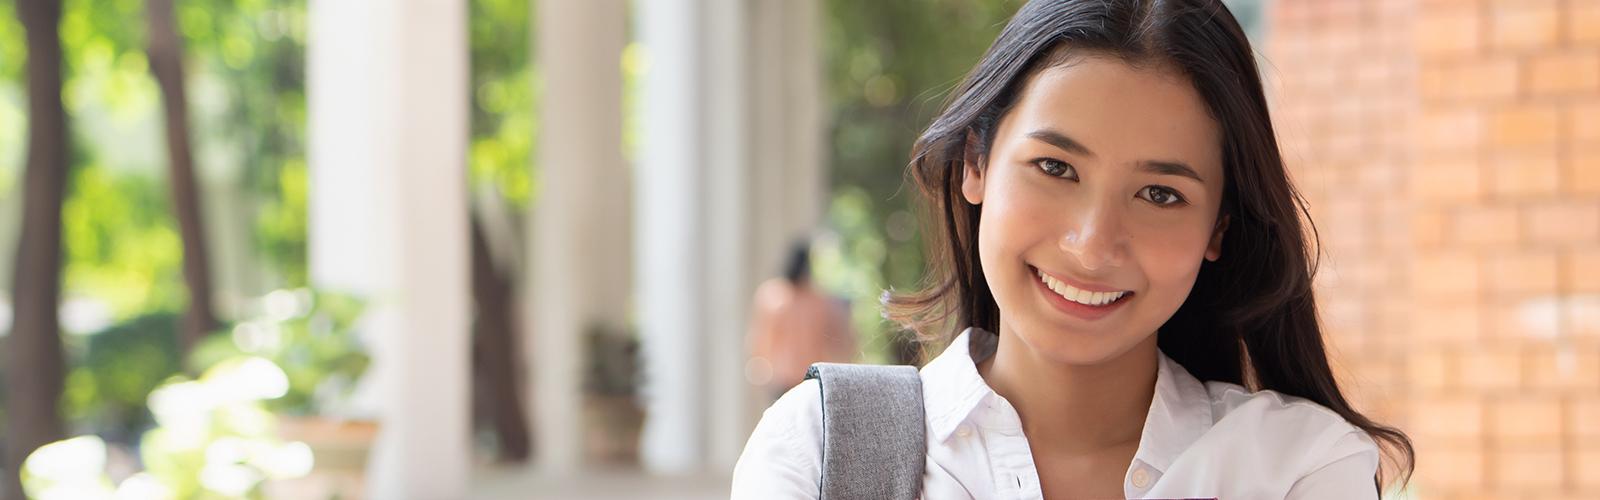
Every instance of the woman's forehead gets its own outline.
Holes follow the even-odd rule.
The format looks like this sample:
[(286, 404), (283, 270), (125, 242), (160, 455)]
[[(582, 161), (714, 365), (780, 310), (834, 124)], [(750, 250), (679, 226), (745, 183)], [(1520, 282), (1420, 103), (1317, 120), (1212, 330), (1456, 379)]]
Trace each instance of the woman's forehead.
[(1026, 85), (1017, 103), (1003, 120), (1002, 127), (1010, 138), (1025, 137), (1041, 129), (1049, 129), (1071, 137), (1104, 159), (1134, 161), (1159, 158), (1180, 159), (1194, 165), (1220, 169), (1221, 155), (1220, 127), (1211, 116), (1205, 103), (1189, 81), (1174, 69), (1162, 66), (1134, 66), (1113, 57), (1086, 56), (1041, 70)]

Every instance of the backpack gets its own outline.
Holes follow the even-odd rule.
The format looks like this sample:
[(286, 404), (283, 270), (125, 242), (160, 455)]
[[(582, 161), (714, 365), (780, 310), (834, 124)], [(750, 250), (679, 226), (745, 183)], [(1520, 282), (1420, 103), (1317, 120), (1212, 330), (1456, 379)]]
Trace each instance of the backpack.
[(823, 455), (820, 499), (825, 500), (861, 499), (910, 500), (917, 498), (921, 490), (926, 457), (925, 422), (920, 377), (917, 368), (910, 366), (873, 365), (818, 362), (808, 368), (805, 379), (817, 379), (821, 390), (823, 421)]

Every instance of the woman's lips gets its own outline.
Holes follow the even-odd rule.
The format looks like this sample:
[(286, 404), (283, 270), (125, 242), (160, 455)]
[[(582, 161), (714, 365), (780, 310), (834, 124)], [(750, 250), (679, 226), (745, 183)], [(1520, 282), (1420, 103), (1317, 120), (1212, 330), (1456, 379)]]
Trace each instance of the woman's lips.
[(1084, 320), (1097, 320), (1117, 310), (1133, 296), (1134, 292), (1100, 286), (1071, 283), (1031, 266), (1034, 276), (1035, 288), (1059, 311)]

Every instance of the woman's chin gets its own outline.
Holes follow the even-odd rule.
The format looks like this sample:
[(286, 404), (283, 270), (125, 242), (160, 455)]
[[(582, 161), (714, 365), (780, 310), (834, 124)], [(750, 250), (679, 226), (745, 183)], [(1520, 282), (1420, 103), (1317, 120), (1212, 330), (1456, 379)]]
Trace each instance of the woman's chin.
[(1125, 338), (1125, 334), (1119, 335), (1107, 335), (1094, 332), (1083, 332), (1060, 328), (1049, 328), (1037, 335), (1024, 333), (1023, 343), (1033, 350), (1038, 356), (1059, 364), (1078, 366), (1091, 366), (1104, 364), (1120, 358), (1137, 346), (1142, 339)]

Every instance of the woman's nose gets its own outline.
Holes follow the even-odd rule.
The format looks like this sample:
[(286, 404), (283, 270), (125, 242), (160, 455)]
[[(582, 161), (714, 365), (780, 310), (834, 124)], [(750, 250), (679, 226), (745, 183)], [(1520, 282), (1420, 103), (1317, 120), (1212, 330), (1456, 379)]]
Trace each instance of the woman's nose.
[(1121, 222), (1120, 210), (1116, 207), (1098, 204), (1086, 207), (1072, 218), (1073, 223), (1059, 240), (1059, 245), (1062, 250), (1075, 258), (1083, 269), (1090, 272), (1122, 266), (1127, 252), (1127, 235)]

